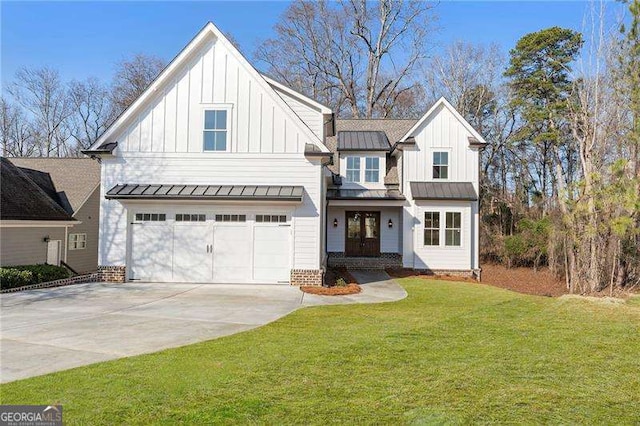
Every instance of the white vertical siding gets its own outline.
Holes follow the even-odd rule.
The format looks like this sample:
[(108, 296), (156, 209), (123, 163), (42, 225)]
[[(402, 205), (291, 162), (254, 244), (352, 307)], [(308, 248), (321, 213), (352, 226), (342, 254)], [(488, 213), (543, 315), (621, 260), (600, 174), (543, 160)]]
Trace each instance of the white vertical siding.
[(295, 98), (289, 94), (272, 86), (283, 99), (312, 131), (315, 134), (322, 140), (324, 136), (323, 115), (321, 111), (297, 98)]

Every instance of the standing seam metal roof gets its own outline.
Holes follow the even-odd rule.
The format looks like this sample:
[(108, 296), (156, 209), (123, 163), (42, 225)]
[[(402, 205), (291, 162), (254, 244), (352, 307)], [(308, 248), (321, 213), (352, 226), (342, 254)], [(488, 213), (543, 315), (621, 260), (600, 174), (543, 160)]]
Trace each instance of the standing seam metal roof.
[(411, 193), (414, 200), (464, 200), (473, 201), (478, 200), (478, 197), (472, 183), (468, 182), (410, 182)]
[(302, 202), (304, 191), (303, 186), (279, 186), (273, 185), (269, 186), (251, 185), (182, 185), (160, 184), (120, 184), (110, 189), (106, 194), (106, 199), (166, 199), (219, 200), (258, 200), (291, 201)]

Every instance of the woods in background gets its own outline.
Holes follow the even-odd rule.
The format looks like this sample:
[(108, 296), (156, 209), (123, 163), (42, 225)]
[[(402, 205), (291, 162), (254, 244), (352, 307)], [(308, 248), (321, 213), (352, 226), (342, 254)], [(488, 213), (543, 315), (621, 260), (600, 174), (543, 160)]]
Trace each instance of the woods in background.
[[(524, 35), (506, 55), (497, 47), (457, 41), (433, 54), (435, 47), (430, 36), (436, 31), (436, 6), (427, 2), (345, 0), (338, 2), (293, 1), (275, 27), (275, 36), (260, 43), (254, 57), (268, 75), (333, 108), (339, 117), (393, 118), (421, 116), (438, 97), (445, 96), (490, 144), (482, 153), (481, 176), (481, 253), (485, 261), (537, 268), (546, 266), (565, 279), (569, 291), (582, 293), (631, 288), (640, 284), (640, 0), (622, 2), (626, 12), (623, 25), (605, 26), (603, 4), (593, 5), (582, 33), (556, 26)], [(72, 156), (93, 143), (111, 121), (143, 91), (165, 64), (158, 58), (139, 55), (118, 65), (114, 81), (108, 85), (94, 79), (64, 83), (54, 69), (20, 70), (0, 103), (0, 142), (5, 156)]]

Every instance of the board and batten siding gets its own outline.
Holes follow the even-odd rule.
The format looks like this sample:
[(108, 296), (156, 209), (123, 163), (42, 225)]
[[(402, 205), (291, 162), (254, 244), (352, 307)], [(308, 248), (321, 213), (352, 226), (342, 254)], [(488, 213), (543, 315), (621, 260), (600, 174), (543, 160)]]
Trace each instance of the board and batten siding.
[[(345, 239), (346, 211), (380, 211), (380, 253), (402, 253), (402, 236), (401, 215), (402, 211), (401, 207), (371, 207), (359, 206), (347, 207), (329, 206), (327, 213), (327, 252), (345, 252)], [(389, 229), (388, 224), (390, 218), (393, 223), (393, 227)], [(338, 220), (338, 227), (333, 227), (334, 219)]]
[(272, 86), (276, 91), (291, 108), (310, 129), (319, 139), (323, 140), (324, 136), (323, 116), (322, 112), (301, 100), (296, 98), (274, 86)]
[[(99, 255), (101, 265), (124, 265), (127, 261), (127, 230), (129, 220), (127, 210), (118, 200), (108, 200), (104, 198), (106, 191), (119, 183), (141, 184), (146, 183), (188, 184), (243, 185), (302, 185), (306, 189), (302, 204), (290, 205), (293, 225), (294, 269), (316, 269), (320, 268), (322, 191), (321, 184), (321, 168), (318, 160), (310, 161), (300, 154), (292, 155), (269, 156), (250, 154), (229, 154), (211, 158), (195, 154), (166, 157), (166, 155), (136, 155), (123, 153), (121, 157), (103, 160), (102, 173), (101, 237)], [(215, 212), (216, 203), (208, 203), (209, 210)], [(249, 203), (236, 203), (240, 211), (243, 205), (256, 205)], [(168, 207), (176, 206), (170, 201), (164, 201)], [(159, 208), (157, 202), (153, 208)]]
[[(228, 142), (230, 151), (236, 153), (290, 153), (303, 152), (305, 143), (311, 143), (301, 130), (305, 124), (291, 118), (293, 111), (285, 112), (281, 105), (283, 99), (263, 80), (258, 82), (253, 73), (221, 44), (211, 39), (193, 53), (187, 61), (165, 85), (158, 88), (140, 114), (131, 118), (122, 131), (114, 135), (113, 140), (118, 142), (118, 152), (171, 153), (200, 153), (204, 155), (217, 155), (210, 152), (203, 153), (203, 131), (204, 109), (222, 107), (228, 109)], [(285, 100), (305, 122), (307, 126), (322, 135), (322, 113), (312, 113), (299, 102), (289, 98)]]
[[(447, 201), (414, 201), (411, 194), (410, 182), (427, 182), (432, 181), (455, 182), (472, 182), (477, 194), (479, 190), (479, 153), (477, 148), (470, 147), (468, 139), (472, 135), (450, 110), (442, 103), (419, 127), (413, 134), (417, 144), (403, 150), (399, 167), (402, 183), (401, 188), (409, 203), (403, 210), (403, 219), (404, 235), (414, 235), (403, 240), (403, 263), (405, 267), (421, 269), (441, 269), (464, 270), (477, 269), (479, 265), (478, 246), (478, 203), (474, 201), (451, 202)], [(425, 247), (423, 241), (424, 212), (426, 208), (441, 212), (442, 233), (444, 228), (444, 211), (459, 211), (463, 213), (462, 247)], [(449, 174), (447, 180), (433, 179), (433, 152), (444, 151), (449, 153)]]

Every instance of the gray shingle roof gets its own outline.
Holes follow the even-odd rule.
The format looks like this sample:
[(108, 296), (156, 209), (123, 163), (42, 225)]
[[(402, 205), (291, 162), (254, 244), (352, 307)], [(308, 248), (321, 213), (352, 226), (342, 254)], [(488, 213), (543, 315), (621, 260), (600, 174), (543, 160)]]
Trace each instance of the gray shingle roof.
[(109, 199), (175, 199), (210, 200), (255, 200), (290, 201), (302, 202), (304, 191), (303, 186), (251, 185), (182, 185), (160, 184), (120, 184), (110, 189), (105, 196)]
[(37, 184), (25, 173), (6, 158), (2, 157), (0, 161), (0, 218), (3, 220), (44, 220), (51, 221), (74, 220), (70, 215)]
[[(87, 158), (28, 158), (23, 157), (19, 158), (12, 158), (11, 161), (25, 172), (44, 190), (70, 214), (75, 214), (100, 183), (100, 164), (95, 160)], [(53, 183), (54, 188), (48, 187), (47, 180)]]
[(337, 149), (340, 151), (390, 151), (391, 147), (385, 131), (340, 131), (337, 135), (338, 140)]
[(403, 200), (406, 198), (396, 190), (371, 190), (349, 189), (340, 189), (336, 190), (332, 189), (327, 191), (326, 198), (330, 200), (332, 199), (339, 200), (369, 199), (386, 200)]
[(414, 200), (469, 200), (474, 201), (478, 199), (478, 197), (472, 183), (466, 182), (410, 182), (411, 193)]

